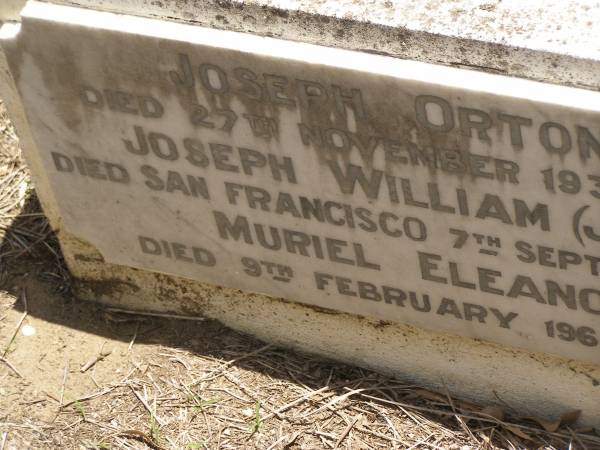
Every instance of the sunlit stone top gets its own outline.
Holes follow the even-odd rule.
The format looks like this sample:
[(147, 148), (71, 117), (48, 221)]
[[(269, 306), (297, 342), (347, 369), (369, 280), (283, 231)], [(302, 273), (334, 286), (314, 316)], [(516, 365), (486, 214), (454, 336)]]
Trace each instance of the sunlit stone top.
[[(351, 49), (356, 49), (423, 61), (465, 67), (563, 84), (600, 88), (600, 46), (597, 39), (600, 16), (600, 3), (590, 0), (537, 0), (524, 2), (519, 0), (386, 0), (247, 0), (243, 1), (147, 0), (55, 0), (51, 2), (143, 16), (185, 21), (218, 28), (246, 32)], [(10, 9), (10, 4), (22, 3), (24, 0), (9, 0), (4, 7)]]

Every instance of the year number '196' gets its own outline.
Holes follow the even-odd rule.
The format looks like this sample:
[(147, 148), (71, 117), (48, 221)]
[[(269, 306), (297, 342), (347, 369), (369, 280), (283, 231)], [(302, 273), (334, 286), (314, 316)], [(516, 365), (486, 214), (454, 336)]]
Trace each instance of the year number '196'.
[(577, 340), (577, 341), (586, 346), (594, 347), (598, 345), (598, 339), (595, 330), (587, 326), (576, 327), (564, 322), (545, 321), (547, 335), (552, 338), (557, 337), (562, 340), (569, 342)]

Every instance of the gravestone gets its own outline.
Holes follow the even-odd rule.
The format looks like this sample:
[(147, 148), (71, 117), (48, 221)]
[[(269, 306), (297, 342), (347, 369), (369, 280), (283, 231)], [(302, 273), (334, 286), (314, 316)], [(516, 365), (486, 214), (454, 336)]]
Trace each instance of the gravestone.
[(10, 102), (43, 205), (50, 217), (83, 297), (122, 307), (207, 315), (263, 338), (407, 377), (434, 387), (447, 383), (457, 394), (488, 402), (498, 396), (522, 411), (530, 401), (545, 402), (550, 414), (566, 407), (583, 409), (585, 423), (599, 423), (600, 355), (600, 94), (594, 91), (397, 58), (172, 22), (31, 1), (21, 13), (21, 24), (5, 24), (2, 44), (15, 93)]

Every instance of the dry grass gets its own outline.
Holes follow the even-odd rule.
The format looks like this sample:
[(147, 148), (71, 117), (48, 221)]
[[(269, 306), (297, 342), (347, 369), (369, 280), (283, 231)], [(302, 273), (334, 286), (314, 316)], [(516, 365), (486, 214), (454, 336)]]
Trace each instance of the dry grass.
[(56, 251), (56, 244), (53, 240), (52, 231), (32, 191), (31, 182), (28, 171), (18, 146), (18, 140), (1, 100), (0, 101), (0, 267), (6, 268), (8, 261), (15, 260), (23, 256), (39, 256), (39, 250), (49, 251), (57, 258), (61, 258)]
[[(17, 149), (16, 138), (4, 111), (0, 111), (0, 263), (5, 296), (0, 312), (0, 335), (9, 342), (0, 361), (0, 392), (15, 392), (0, 412), (0, 450), (11, 448), (122, 449), (231, 449), (248, 448), (273, 449), (390, 449), (398, 449), (600, 448), (600, 437), (591, 430), (576, 430), (569, 427), (576, 414), (552, 424), (520, 419), (511, 414), (510, 408), (477, 406), (367, 371), (270, 346), (210, 321), (134, 315), (78, 302), (68, 292), (69, 279), (50, 229), (30, 191), (28, 174)], [(24, 287), (40, 282), (60, 292), (60, 299), (51, 304), (51, 294), (36, 295), (38, 315), (44, 303), (53, 310), (67, 309), (61, 316), (51, 312), (43, 319), (59, 331), (59, 342), (88, 339), (91, 333), (111, 341), (91, 354), (76, 354), (81, 364), (75, 364), (49, 342), (42, 357), (58, 360), (60, 375), (52, 393), (35, 385), (45, 376), (38, 360), (25, 375), (18, 369), (26, 364), (26, 355), (9, 350), (31, 307)], [(93, 389), (72, 399), (68, 392), (84, 378), (93, 380)], [(107, 371), (102, 378), (95, 371), (109, 367), (117, 352), (123, 357), (123, 368)], [(52, 413), (46, 417), (39, 414), (38, 408)]]
[[(570, 432), (543, 433), (531, 426), (516, 424), (502, 426), (497, 420), (471, 409), (456, 408), (456, 413), (443, 398), (436, 402), (432, 393), (360, 370), (318, 361), (264, 345), (249, 352), (245, 342), (239, 342), (226, 350), (233, 358), (225, 360), (199, 356), (183, 350), (161, 348), (151, 361), (137, 365), (120, 380), (100, 387), (90, 394), (57, 407), (60, 412), (52, 426), (32, 425), (29, 431), (56, 443), (50, 431), (61, 433), (61, 440), (78, 442), (86, 448), (208, 448), (355, 448), (366, 449), (389, 448), (524, 448), (541, 444), (549, 448), (567, 448), (574, 440)], [(591, 448), (594, 442), (581, 435), (581, 441), (587, 440)], [(243, 365), (230, 363), (246, 359)]]

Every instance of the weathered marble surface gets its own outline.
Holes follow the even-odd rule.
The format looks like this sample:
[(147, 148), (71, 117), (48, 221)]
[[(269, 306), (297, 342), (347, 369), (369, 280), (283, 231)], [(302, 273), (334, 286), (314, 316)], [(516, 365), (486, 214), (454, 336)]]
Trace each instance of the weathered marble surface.
[(24, 11), (22, 27), (14, 45), (5, 49), (65, 230), (97, 248), (105, 261), (266, 294), (369, 317), (598, 363), (600, 330), (600, 168), (600, 93), (498, 76), (184, 25), (34, 3)]
[[(207, 0), (201, 2), (194, 0), (43, 0), (48, 2), (141, 16), (180, 21), (215, 28), (283, 38), (297, 41), (384, 54), (400, 58), (436, 63), (595, 89), (600, 88), (600, 49), (597, 41), (600, 6), (596, 0), (475, 0), (381, 0)], [(26, 0), (8, 0), (8, 5), (0, 4), (0, 21), (4, 7), (7, 17), (18, 18), (17, 8), (11, 8), (10, 4), (24, 4)]]

